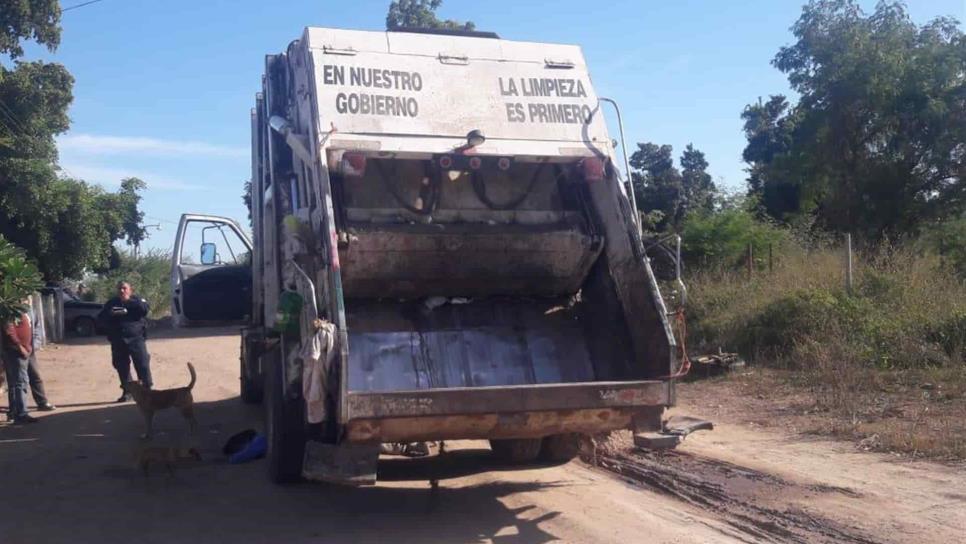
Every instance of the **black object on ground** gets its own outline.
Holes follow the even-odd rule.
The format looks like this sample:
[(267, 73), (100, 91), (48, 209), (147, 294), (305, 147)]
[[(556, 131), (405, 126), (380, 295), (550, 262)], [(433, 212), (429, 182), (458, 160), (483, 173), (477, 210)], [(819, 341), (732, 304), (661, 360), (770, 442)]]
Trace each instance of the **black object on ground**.
[(254, 429), (247, 429), (229, 437), (222, 450), (224, 455), (230, 456), (243, 450), (254, 438), (257, 434)]

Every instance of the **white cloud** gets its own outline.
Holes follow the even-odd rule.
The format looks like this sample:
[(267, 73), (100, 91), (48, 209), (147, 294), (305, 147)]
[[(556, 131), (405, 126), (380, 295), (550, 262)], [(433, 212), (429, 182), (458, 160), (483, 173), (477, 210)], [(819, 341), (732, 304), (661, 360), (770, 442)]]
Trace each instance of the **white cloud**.
[(199, 141), (181, 140), (166, 140), (144, 137), (108, 136), (79, 133), (62, 136), (57, 139), (59, 150), (64, 151), (73, 151), (91, 154), (106, 155), (139, 153), (147, 155), (162, 156), (172, 156), (185, 155), (215, 157), (246, 157), (250, 152), (249, 148), (217, 145)]
[(149, 189), (170, 190), (204, 190), (206, 187), (155, 173), (130, 169), (75, 163), (61, 163), (63, 175), (110, 187), (117, 187), (122, 179), (130, 177), (136, 177), (146, 182)]

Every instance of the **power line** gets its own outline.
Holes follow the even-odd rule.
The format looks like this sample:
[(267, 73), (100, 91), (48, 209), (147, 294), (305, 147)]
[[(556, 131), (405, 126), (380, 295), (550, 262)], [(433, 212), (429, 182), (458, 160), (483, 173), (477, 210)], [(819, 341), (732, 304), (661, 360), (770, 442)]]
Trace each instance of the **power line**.
[(177, 225), (178, 223), (179, 222), (172, 221), (155, 216), (149, 215), (148, 215), (143, 216), (147, 219), (151, 219), (152, 220), (170, 224)]
[(83, 7), (100, 2), (101, 0), (91, 0), (86, 2), (85, 2), (64, 8), (61, 9), (62, 13), (65, 12)]
[(1, 99), (0, 102), (0, 113), (3, 113), (10, 121), (11, 125), (14, 129), (15, 132), (20, 132), (24, 137), (32, 138), (32, 136), (15, 114), (12, 109), (5, 105)]
[[(43, 147), (45, 144), (40, 137), (32, 133), (11, 108), (0, 99), (0, 125), (9, 130), (14, 137), (18, 136), (26, 140), (31, 142), (39, 147)], [(62, 170), (70, 177), (76, 179), (80, 179), (62, 165), (58, 164), (56, 166)]]

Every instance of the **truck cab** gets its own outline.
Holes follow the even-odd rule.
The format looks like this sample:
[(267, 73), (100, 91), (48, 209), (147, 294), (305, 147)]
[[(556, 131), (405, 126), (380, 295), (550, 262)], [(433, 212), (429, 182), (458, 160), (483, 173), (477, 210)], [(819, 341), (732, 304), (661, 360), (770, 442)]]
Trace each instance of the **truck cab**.
[(184, 326), (227, 323), (247, 323), (251, 314), (252, 270), (251, 263), (252, 243), (249, 236), (237, 222), (230, 218), (198, 214), (183, 214), (180, 220), (172, 255), (171, 286), (171, 312), (175, 326)]

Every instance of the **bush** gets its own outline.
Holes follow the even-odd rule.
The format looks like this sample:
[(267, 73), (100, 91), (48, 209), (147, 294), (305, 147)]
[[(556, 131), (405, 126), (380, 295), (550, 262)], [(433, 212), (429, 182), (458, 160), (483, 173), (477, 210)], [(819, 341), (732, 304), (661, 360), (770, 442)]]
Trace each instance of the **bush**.
[(41, 288), (42, 283), (40, 274), (35, 265), (26, 259), (24, 251), (0, 236), (0, 323), (18, 317), (26, 311), (26, 307), (22, 304), (22, 300)]
[(960, 277), (966, 279), (966, 230), (966, 215), (939, 224), (930, 229), (923, 237), (925, 241), (932, 250), (940, 254), (944, 263), (957, 273)]
[(689, 323), (694, 350), (736, 350), (752, 361), (803, 368), (816, 364), (808, 354), (835, 352), (849, 354), (849, 359), (876, 368), (919, 368), (962, 363), (966, 341), (966, 286), (942, 264), (937, 256), (901, 248), (884, 250), (861, 258), (856, 266), (853, 294), (846, 292), (843, 282), (842, 251), (829, 249), (810, 252), (801, 249), (781, 254), (780, 264), (772, 274), (761, 273), (750, 282), (743, 273), (712, 271), (691, 276)]
[(693, 214), (685, 220), (681, 233), (684, 258), (692, 266), (706, 267), (711, 266), (733, 266), (746, 262), (747, 248), (751, 244), (756, 264), (759, 268), (766, 268), (769, 249), (779, 249), (788, 242), (789, 237), (786, 231), (770, 223), (757, 221), (752, 213), (739, 204), (714, 213)]
[(151, 317), (156, 318), (164, 317), (170, 313), (170, 274), (171, 268), (170, 253), (160, 250), (150, 250), (135, 257), (132, 251), (121, 251), (119, 266), (107, 273), (98, 275), (86, 283), (92, 294), (87, 296), (98, 301), (105, 301), (116, 295), (116, 284), (120, 281), (128, 281), (132, 286), (134, 292), (148, 301), (151, 309)]

